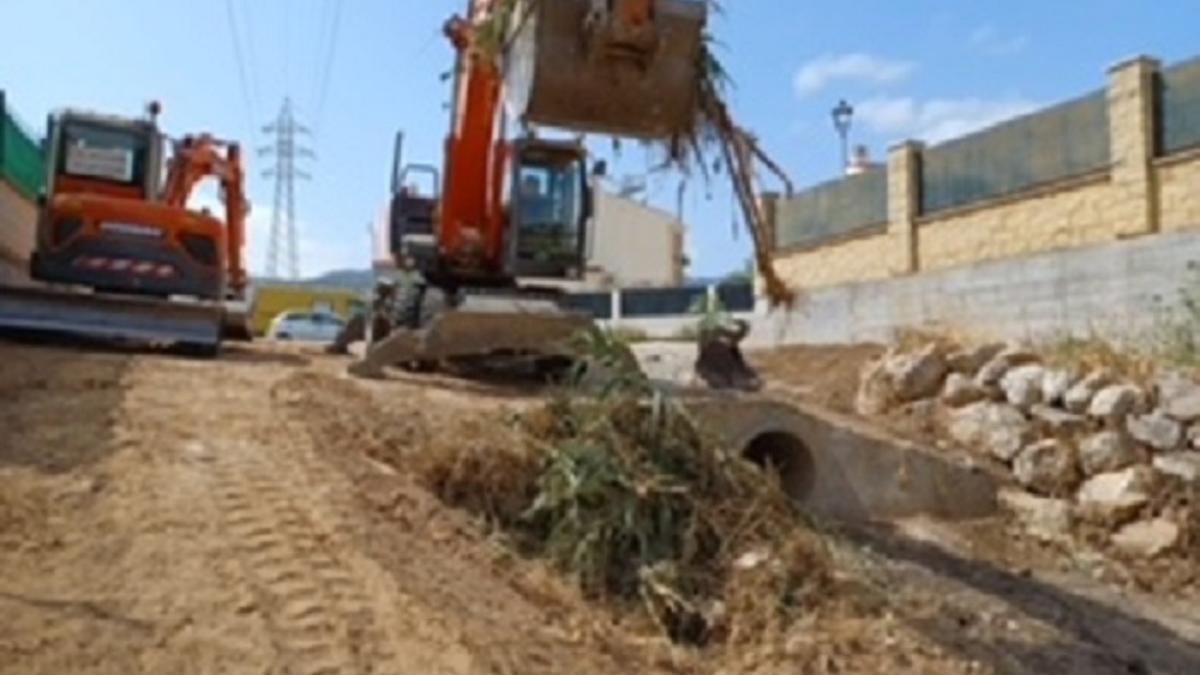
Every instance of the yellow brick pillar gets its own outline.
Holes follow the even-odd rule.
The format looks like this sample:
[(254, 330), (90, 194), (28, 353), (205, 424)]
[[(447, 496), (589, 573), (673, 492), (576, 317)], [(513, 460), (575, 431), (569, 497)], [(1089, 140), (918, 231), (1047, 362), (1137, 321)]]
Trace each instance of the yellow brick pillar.
[(889, 269), (892, 275), (902, 275), (914, 273), (920, 270), (919, 251), (919, 238), (916, 221), (920, 213), (919, 193), (920, 179), (920, 154), (924, 147), (922, 143), (914, 141), (905, 141), (889, 148), (887, 185), (888, 217), (887, 231), (889, 255)]
[(1157, 194), (1152, 163), (1155, 149), (1155, 76), (1161, 65), (1158, 60), (1145, 56), (1140, 56), (1117, 64), (1109, 70), (1108, 96), (1111, 158), (1112, 163), (1111, 176), (1112, 186), (1117, 196), (1114, 200), (1116, 230), (1114, 234), (1118, 237), (1131, 237), (1155, 232), (1159, 228)]

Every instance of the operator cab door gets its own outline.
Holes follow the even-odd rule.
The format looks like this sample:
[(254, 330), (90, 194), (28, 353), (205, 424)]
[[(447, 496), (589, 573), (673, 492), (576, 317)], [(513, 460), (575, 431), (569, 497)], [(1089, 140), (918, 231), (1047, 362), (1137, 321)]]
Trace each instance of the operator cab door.
[(392, 181), (388, 220), (388, 248), (393, 260), (402, 267), (407, 267), (410, 262), (422, 271), (436, 265), (437, 249), (435, 220), (440, 196), (441, 178), (437, 168), (423, 164), (402, 165), (404, 134), (398, 132), (394, 152)]
[(510, 183), (509, 225), (507, 242), (511, 273), (515, 278), (576, 279), (581, 277), (585, 267), (587, 232), (587, 222), (590, 216), (591, 200), (587, 178), (585, 150), (577, 144), (528, 139), (514, 143), (513, 172)]

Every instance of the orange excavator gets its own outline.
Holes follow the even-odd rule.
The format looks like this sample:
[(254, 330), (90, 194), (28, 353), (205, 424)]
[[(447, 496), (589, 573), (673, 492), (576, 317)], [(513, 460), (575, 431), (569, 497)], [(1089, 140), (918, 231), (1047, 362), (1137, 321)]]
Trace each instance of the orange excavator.
[[(421, 281), (403, 294), (398, 328), (382, 340), (370, 341), (366, 355), (350, 369), (359, 376), (378, 377), (386, 366), (526, 356), (556, 358), (564, 355), (568, 338), (591, 325), (591, 317), (562, 309), (553, 282), (580, 278), (585, 268), (592, 212), (591, 181), (583, 135), (591, 132), (657, 141), (686, 133), (695, 122), (696, 72), (707, 13), (707, 0), (468, 0), (467, 15), (450, 18), (443, 30), (457, 53), (450, 130), (445, 146), (444, 176), (428, 165), (402, 166), (399, 141), (394, 165), (389, 240), (397, 268), (418, 271)], [(432, 173), (441, 185), (440, 194), (419, 195), (408, 188), (413, 172)], [(556, 131), (569, 137), (549, 138)]]
[[(147, 117), (133, 119), (73, 110), (61, 111), (49, 117), (47, 139), (47, 193), (40, 197), (36, 247), (31, 262), (31, 276), (43, 286), (0, 289), (0, 328), (44, 331), (100, 338), (175, 345), (201, 355), (216, 355), (224, 337), (248, 339), (247, 277), (242, 256), (245, 222), (250, 207), (243, 193), (243, 174), (239, 145), (201, 134), (173, 141), (167, 172), (162, 171), (167, 140), (157, 127), (158, 104), (150, 104)], [(224, 221), (207, 212), (188, 209), (188, 201), (198, 183), (210, 177), (217, 179), (225, 208)]]

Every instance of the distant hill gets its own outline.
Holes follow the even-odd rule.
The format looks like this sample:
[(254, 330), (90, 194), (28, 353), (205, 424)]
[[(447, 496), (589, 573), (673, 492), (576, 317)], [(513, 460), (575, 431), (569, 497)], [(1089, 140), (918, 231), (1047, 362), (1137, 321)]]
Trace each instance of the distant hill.
[(370, 290), (375, 282), (375, 275), (373, 271), (368, 269), (348, 269), (346, 270), (334, 270), (306, 281), (308, 283), (315, 285), (354, 289), (355, 290)]
[[(263, 278), (254, 279), (256, 283), (287, 284), (347, 289), (359, 292), (370, 292), (376, 279), (373, 270), (363, 269), (332, 270), (319, 276), (297, 281), (292, 281)], [(689, 277), (683, 285), (690, 287), (703, 287), (711, 284), (734, 283), (749, 283), (748, 279), (737, 273), (719, 277), (715, 276), (699, 277)]]
[(348, 269), (344, 270), (335, 270), (310, 278), (297, 281), (281, 280), (266, 278), (255, 278), (254, 282), (264, 284), (291, 284), (307, 286), (316, 286), (328, 288), (339, 288), (362, 292), (369, 291), (373, 286), (375, 279), (374, 272), (366, 269)]

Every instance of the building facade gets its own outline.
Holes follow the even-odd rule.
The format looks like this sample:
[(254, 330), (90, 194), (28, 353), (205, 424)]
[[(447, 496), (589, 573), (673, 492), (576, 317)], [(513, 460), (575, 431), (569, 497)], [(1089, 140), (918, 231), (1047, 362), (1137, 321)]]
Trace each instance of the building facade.
[[(588, 261), (584, 280), (564, 284), (574, 290), (587, 291), (620, 288), (677, 286), (683, 283), (686, 271), (685, 228), (678, 218), (667, 212), (618, 194), (600, 179), (593, 182), (594, 196), (594, 215), (587, 241)], [(373, 228), (374, 252), (373, 268), (377, 270), (393, 270), (394, 264), (389, 255), (388, 226), (388, 212), (386, 206), (377, 216)]]

